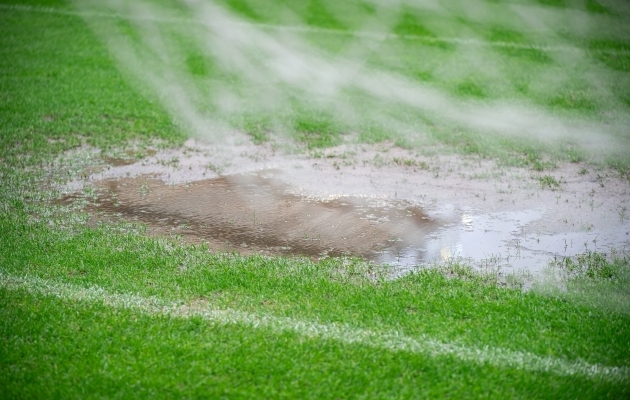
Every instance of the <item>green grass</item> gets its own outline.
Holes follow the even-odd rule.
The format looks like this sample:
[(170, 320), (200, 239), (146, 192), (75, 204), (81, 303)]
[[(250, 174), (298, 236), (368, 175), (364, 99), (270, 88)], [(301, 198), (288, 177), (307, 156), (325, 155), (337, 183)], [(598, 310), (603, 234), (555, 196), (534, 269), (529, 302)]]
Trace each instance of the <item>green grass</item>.
[(542, 188), (548, 188), (546, 189), (556, 190), (560, 188), (560, 182), (556, 179), (554, 177), (547, 175), (545, 175), (538, 178), (540, 184)]
[(0, 28), (1, 43), (0, 48), (0, 106), (3, 122), (0, 128), (0, 157), (17, 162), (24, 157), (45, 157), (80, 145), (83, 140), (94, 146), (104, 148), (121, 145), (129, 141), (159, 138), (176, 144), (184, 137), (163, 110), (133, 90), (117, 70), (106, 49), (86, 30), (86, 26), (80, 19), (66, 16), (19, 12), (2, 10)]
[[(18, 145), (24, 150), (44, 148), (49, 144), (41, 138), (62, 136), (76, 146), (79, 133), (100, 147), (132, 138), (159, 137), (177, 141), (194, 125), (174, 101), (175, 95), (161, 91), (164, 84), (179, 85), (190, 99), (190, 109), (201, 117), (218, 120), (250, 134), (256, 143), (272, 140), (270, 133), (285, 132), (308, 148), (336, 146), (349, 134), (358, 133), (359, 140), (370, 142), (388, 140), (414, 147), (444, 143), (456, 150), (503, 158), (512, 163), (529, 150), (561, 160), (575, 160), (576, 150), (582, 159), (607, 163), (627, 172), (629, 140), (626, 118), (630, 96), (630, 70), (628, 66), (630, 42), (625, 38), (585, 37), (580, 30), (559, 26), (557, 34), (546, 35), (527, 26), (510, 11), (508, 2), (480, 2), (481, 6), (494, 7), (495, 18), (491, 24), (478, 17), (467, 19), (458, 15), (407, 6), (397, 10), (381, 29), (401, 36), (382, 41), (366, 38), (366, 51), (354, 57), (368, 71), (374, 69), (436, 90), (468, 105), (527, 104), (577, 124), (599, 124), (596, 129), (612, 129), (607, 135), (618, 144), (602, 152), (589, 147), (589, 141), (560, 135), (557, 139), (534, 140), (524, 131), (520, 137), (474, 128), (449, 120), (448, 113), (431, 112), (374, 96), (355, 86), (330, 88), (308, 75), (293, 81), (261, 68), (256, 79), (203, 48), (205, 42), (191, 28), (195, 23), (157, 22), (150, 34), (132, 18), (97, 18), (16, 9), (3, 9), (3, 70), (2, 95), (5, 112), (4, 148)], [(260, 33), (276, 38), (273, 26), (302, 26), (312, 30), (299, 35), (309, 50), (297, 46), (296, 55), (309, 54), (334, 68), (336, 57), (343, 59), (358, 39), (351, 32), (379, 28), (368, 24), (384, 10), (361, 2), (336, 2), (321, 0), (295, 4), (278, 1), (221, 1), (237, 18), (265, 25)], [(613, 12), (601, 14), (606, 7), (591, 1), (585, 11), (595, 25), (614, 36), (616, 26), (624, 26), (624, 17)], [(138, 60), (114, 60), (118, 48), (106, 45), (103, 41), (113, 37), (130, 45)], [(162, 1), (163, 11), (192, 20), (195, 16), (175, 2)], [(177, 79), (164, 78), (163, 85), (146, 79), (152, 72), (167, 71)], [(66, 10), (72, 7), (61, 1), (34, 3)], [(255, 66), (266, 61), (244, 50)], [(102, 13), (128, 14), (132, 11), (103, 8)], [(163, 48), (155, 48), (147, 37), (162, 39)], [(570, 47), (582, 49), (583, 54), (563, 49)], [(567, 6), (555, 5), (557, 13)], [(19, 102), (14, 100), (15, 93), (21, 93)], [(230, 100), (221, 96), (230, 91)], [(62, 148), (71, 144), (55, 144)], [(55, 34), (38, 35), (44, 31)]]
[[(390, 104), (354, 89), (336, 93), (342, 101), (326, 102), (309, 92), (286, 84), (253, 83), (202, 51), (188, 24), (157, 24), (171, 58), (165, 64), (142, 39), (144, 32), (134, 20), (84, 18), (74, 14), (8, 7), (0, 9), (0, 147), (0, 334), (0, 398), (193, 397), (339, 398), (360, 397), (628, 398), (629, 381), (543, 369), (451, 354), (390, 348), (384, 338), (393, 333), (423, 343), (428, 339), (479, 354), (523, 354), (564, 365), (585, 363), (630, 368), (630, 322), (627, 304), (626, 264), (611, 264), (593, 254), (564, 267), (588, 271), (569, 282), (567, 294), (504, 288), (462, 266), (429, 269), (394, 280), (384, 279), (383, 270), (357, 260), (248, 257), (212, 253), (174, 238), (149, 238), (142, 226), (109, 223), (90, 228), (85, 213), (53, 204), (58, 195), (50, 185), (81, 175), (84, 165), (50, 163), (60, 154), (85, 143), (111, 152), (148, 145), (176, 146), (195, 132), (168, 96), (146, 83), (103, 40), (102, 32), (114, 26), (138, 49), (147, 73), (161, 68), (179, 73), (175, 82), (190, 90), (194, 111), (248, 132), (256, 143), (272, 140), (275, 134), (285, 132), (301, 146), (313, 151), (341, 143), (353, 134), (362, 142), (391, 141), (406, 147), (441, 144), (454, 151), (497, 157), (504, 163), (542, 171), (553, 168), (555, 160), (579, 161), (593, 158), (591, 150), (573, 142), (551, 144), (527, 138), (495, 135), (466, 128), (403, 104)], [(627, 39), (584, 37), (569, 29), (559, 32), (566, 43), (588, 50), (578, 60), (540, 47), (554, 40), (537, 31), (505, 27), (509, 17), (504, 7), (492, 23), (408, 7), (395, 15), (386, 29), (402, 36), (366, 46), (365, 65), (421, 83), (471, 105), (524, 100), (564, 117), (591, 122), (614, 122), (629, 106)], [(222, 2), (245, 20), (272, 25), (296, 25), (333, 30), (304, 32), (302, 39), (326, 60), (341, 56), (356, 39), (348, 33), (361, 29), (379, 11), (369, 3), (324, 1), (298, 2), (241, 0)], [(198, 315), (161, 314), (107, 303), (106, 297), (90, 301), (35, 290), (34, 279), (74, 289), (75, 293), (97, 287), (112, 296), (127, 296), (178, 304), (207, 304), (209, 308), (242, 312), (259, 319), (267, 316), (321, 328), (315, 335), (304, 330), (211, 321)], [(469, 48), (448, 38), (486, 40), (484, 62), (476, 69), (466, 62)], [(321, 329), (373, 332), (376, 343), (321, 336)], [(222, 110), (213, 93), (228, 87), (243, 107)], [(618, 22), (621, 17), (603, 4), (589, 0), (586, 12)], [(73, 5), (60, 0), (1, 3), (50, 7), (74, 12)], [(628, 169), (627, 147), (607, 159), (621, 171)], [(186, 8), (168, 1), (154, 2), (188, 18)], [(559, 74), (566, 78), (558, 88), (542, 78)], [(560, 183), (544, 174), (539, 183), (553, 190)], [(10, 286), (7, 275), (26, 280), (24, 286)], [(412, 159), (398, 159), (400, 165), (428, 167)], [(567, 4), (546, 4), (561, 13)], [(283, 100), (264, 103), (272, 95)], [(485, 68), (494, 64), (500, 73)]]
[(574, 259), (570, 258), (566, 258), (560, 261), (559, 267), (570, 275), (574, 275), (579, 277), (596, 278), (600, 278), (612, 280), (617, 280), (627, 278), (623, 274), (625, 267), (629, 263), (627, 258), (616, 259), (612, 262), (609, 261), (607, 256), (603, 253), (589, 251), (578, 256)]
[[(7, 292), (2, 290), (2, 325), (6, 345), (11, 345), (11, 353), (2, 349), (3, 360), (13, 366), (1, 374), (6, 397), (123, 397), (146, 398), (197, 397), (333, 398), (337, 397), (404, 398), (454, 396), (464, 398), (493, 397), (616, 397), (624, 395), (620, 388), (604, 382), (595, 383), (576, 378), (559, 379), (552, 375), (500, 370), (491, 366), (472, 365), (445, 357), (438, 362), (430, 358), (302, 337), (289, 333), (279, 334), (261, 329), (210, 325), (199, 319), (179, 320), (163, 317), (138, 315), (132, 311), (111, 309), (98, 304), (90, 305), (62, 301), (21, 292)], [(494, 378), (479, 381), (482, 376)], [(14, 305), (7, 309), (7, 301)]]
[[(531, 292), (500, 288), (462, 270), (460, 279), (448, 279), (438, 270), (426, 270), (395, 281), (367, 279), (363, 263), (345, 265), (340, 259), (316, 263), (305, 260), (212, 255), (200, 247), (185, 246), (169, 240), (147, 238), (138, 233), (117, 233), (106, 227), (69, 233), (30, 222), (28, 216), (12, 209), (14, 217), (4, 216), (0, 258), (4, 273), (41, 277), (52, 282), (64, 282), (86, 288), (96, 285), (112, 293), (126, 293), (184, 303), (207, 300), (212, 308), (240, 310), (258, 315), (274, 315), (308, 323), (339, 324), (380, 332), (393, 331), (411, 337), (427, 337), (476, 349), (497, 348), (562, 359), (616, 366), (627, 365), (630, 320), (624, 315)], [(627, 385), (577, 377), (521, 371), (517, 368), (466, 362), (450, 356), (431, 356), (374, 348), (370, 346), (319, 341), (296, 333), (280, 333), (266, 329), (209, 323), (194, 317), (187, 320), (148, 315), (115, 307), (52, 298), (18, 290), (4, 291), (3, 312), (5, 388), (36, 393), (72, 393), (76, 390), (110, 396), (114, 390), (138, 390), (150, 397), (161, 387), (171, 388), (161, 396), (203, 390), (208, 393), (242, 393), (268, 392), (273, 396), (342, 397), (367, 393), (385, 397), (390, 393), (410, 391), (410, 395), (455, 395), (476, 397), (482, 393), (466, 392), (471, 385), (499, 397), (509, 395), (515, 384), (522, 395), (570, 396), (581, 391), (594, 397), (624, 393)], [(216, 376), (214, 383), (199, 389), (194, 384)], [(110, 379), (91, 379), (72, 387), (94, 373)], [(107, 382), (112, 379), (129, 383), (122, 387)], [(311, 384), (323, 391), (304, 391)], [(336, 386), (325, 383), (335, 375)], [(56, 384), (46, 389), (52, 379)]]
[[(94, 284), (119, 292), (133, 293), (173, 300), (189, 301), (209, 295), (218, 306), (254, 311), (267, 311), (277, 315), (328, 322), (343, 321), (359, 327), (374, 329), (397, 329), (407, 334), (427, 334), (476, 346), (487, 344), (514, 349), (528, 349), (540, 354), (576, 355), (595, 362), (618, 363), (630, 356), (627, 349), (619, 348), (604, 353), (614, 354), (614, 359), (600, 358), (590, 344), (598, 343), (597, 336), (610, 334), (603, 325), (594, 321), (591, 329), (575, 330), (581, 323), (581, 310), (559, 303), (482, 283), (480, 279), (449, 281), (439, 273), (427, 272), (393, 281), (369, 283), (364, 266), (347, 267), (349, 276), (334, 271), (342, 267), (340, 261), (332, 259), (315, 264), (306, 261), (252, 257), (209, 256), (201, 249), (181, 247), (131, 234), (112, 235), (105, 229), (87, 230), (71, 238), (59, 238), (37, 225), (16, 232), (11, 230), (12, 221), (2, 227), (13, 239), (4, 240), (2, 244), (7, 251), (3, 263), (5, 272), (33, 275), (87, 286)], [(543, 316), (537, 316), (528, 310), (543, 309)], [(558, 320), (563, 321), (559, 329), (551, 328)], [(616, 323), (623, 323), (623, 318), (615, 317)], [(612, 332), (621, 328), (613, 323)], [(73, 261), (80, 254), (80, 262)]]

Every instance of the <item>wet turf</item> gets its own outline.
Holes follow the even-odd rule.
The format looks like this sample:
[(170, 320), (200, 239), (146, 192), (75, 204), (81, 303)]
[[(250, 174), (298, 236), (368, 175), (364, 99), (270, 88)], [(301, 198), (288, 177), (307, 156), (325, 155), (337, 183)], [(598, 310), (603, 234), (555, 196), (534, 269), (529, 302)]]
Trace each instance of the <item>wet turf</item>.
[[(49, 172), (41, 168), (59, 154), (84, 142), (115, 151), (133, 144), (140, 152), (110, 159), (112, 164), (140, 156), (147, 142), (160, 138), (164, 146), (183, 142), (189, 127), (160, 98), (121, 67), (91, 28), (95, 18), (83, 20), (67, 2), (28, 1), (4, 3), (0, 11), (0, 205), (0, 263), (3, 276), (0, 306), (0, 396), (8, 398), (93, 397), (267, 397), (271, 398), (424, 397), (628, 398), (628, 382), (596, 375), (543, 372), (453, 355), (427, 355), (309, 336), (308, 324), (338, 325), (378, 332), (398, 332), (417, 339), (428, 338), (475, 352), (501, 349), (569, 363), (584, 362), (628, 369), (630, 326), (627, 309), (607, 309), (606, 299), (593, 304), (554, 292), (550, 295), (498, 287), (493, 280), (456, 265), (442, 270), (427, 270), (395, 281), (385, 280), (380, 268), (351, 259), (327, 259), (320, 262), (291, 258), (244, 257), (208, 253), (207, 248), (188, 245), (175, 238), (149, 238), (144, 227), (126, 223), (89, 225), (89, 215), (50, 204), (59, 197), (53, 186), (83, 169), (65, 165)], [(409, 37), (386, 42), (368, 58), (369, 64), (434, 86), (455, 96), (476, 101), (513, 99), (515, 90), (534, 103), (574, 117), (608, 121), (607, 111), (626, 113), (628, 97), (625, 38), (580, 37), (563, 31), (566, 43), (590, 49), (571, 69), (558, 53), (496, 44), (500, 42), (546, 44), (533, 34), (525, 35), (451, 15), (424, 14), (412, 7), (392, 20), (392, 30)], [(103, 293), (230, 309), (261, 316), (291, 318), (307, 328), (286, 332), (260, 327), (144, 313), (138, 310), (37, 292), (30, 282), (20, 287), (10, 286), (5, 274), (57, 284), (69, 284), (77, 292), (102, 289)], [(307, 149), (333, 145), (354, 134), (363, 141), (391, 140), (410, 147), (415, 141), (389, 131), (382, 123), (351, 126), (338, 121), (340, 109), (321, 108), (299, 96), (294, 102), (296, 113), (280, 114), (280, 126)], [(437, 124), (423, 140), (457, 146), (461, 151), (498, 155), (513, 163), (545, 168), (541, 155), (580, 156), (591, 151), (570, 143), (546, 150), (544, 145), (516, 139), (496, 138)], [(313, 1), (306, 8), (297, 2), (286, 5), (310, 27), (351, 31), (375, 9), (368, 4)], [(452, 66), (468, 64), (459, 42), (445, 39), (472, 32), (490, 41), (507, 73), (501, 81), (489, 70), (473, 76)], [(230, 2), (230, 8), (251, 20), (273, 24), (290, 24), (291, 13), (277, 13), (280, 2), (245, 1)], [(248, 130), (257, 141), (267, 140), (278, 122), (255, 110), (226, 116), (225, 121)], [(194, 51), (180, 59), (197, 83), (208, 77), (233, 78)], [(337, 54), (353, 36), (306, 32), (305, 39), (319, 50)], [(589, 1), (587, 11), (601, 25), (618, 26), (625, 14), (611, 6)], [(616, 274), (594, 281), (599, 293), (627, 293), (627, 283)], [(424, 128), (435, 126), (432, 118), (384, 107), (402, 121)], [(567, 72), (569, 84), (561, 88), (543, 85), (549, 81), (529, 79)], [(361, 110), (378, 110), (379, 102), (356, 100), (352, 92), (348, 98)], [(599, 82), (585, 79), (604, 67), (604, 92), (598, 92)], [(563, 16), (563, 5), (552, 4), (542, 16)], [(611, 161), (623, 172), (628, 159), (617, 155)], [(52, 11), (10, 6), (14, 4), (56, 8)], [(119, 21), (122, 29), (133, 35), (135, 25)], [(628, 263), (613, 264), (623, 272)], [(580, 297), (580, 284), (570, 294)], [(423, 53), (426, 64), (416, 62)], [(232, 87), (242, 90), (237, 79)]]

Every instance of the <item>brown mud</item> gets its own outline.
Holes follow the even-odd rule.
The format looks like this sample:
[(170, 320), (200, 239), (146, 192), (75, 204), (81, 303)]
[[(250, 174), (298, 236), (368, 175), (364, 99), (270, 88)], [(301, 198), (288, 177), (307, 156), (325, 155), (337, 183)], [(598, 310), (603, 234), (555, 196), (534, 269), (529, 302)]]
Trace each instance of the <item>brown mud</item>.
[[(98, 196), (89, 208), (145, 223), (155, 232), (175, 232), (190, 239), (206, 243), (216, 250), (236, 249), (248, 253), (255, 252), (300, 255), (316, 257), (329, 256), (358, 256), (372, 261), (386, 253), (395, 255), (410, 247), (422, 249), (426, 238), (441, 225), (430, 218), (420, 208), (401, 201), (391, 203), (386, 207), (374, 205), (372, 199), (343, 197), (323, 200), (292, 194), (287, 186), (273, 177), (280, 171), (263, 171), (258, 173), (229, 176), (176, 185), (165, 185), (158, 179), (149, 176), (105, 180), (98, 183)], [(65, 196), (64, 202), (70, 201), (76, 196)]]
[[(235, 137), (232, 142), (208, 143), (191, 140), (182, 148), (143, 152), (148, 155), (134, 162), (110, 158), (95, 149), (82, 149), (66, 156), (74, 165), (79, 157), (86, 166), (79, 179), (68, 182), (60, 188), (69, 202), (90, 187), (96, 190), (96, 200), (89, 208), (103, 218), (119, 218), (144, 222), (152, 233), (181, 235), (190, 240), (208, 243), (212, 249), (274, 255), (306, 255), (314, 257), (345, 255), (359, 256), (375, 262), (394, 265), (402, 271), (422, 264), (464, 258), (471, 264), (485, 268), (538, 272), (546, 266), (551, 258), (576, 255), (587, 250), (606, 251), (630, 249), (630, 181), (612, 170), (583, 163), (565, 163), (539, 171), (502, 165), (495, 161), (473, 156), (444, 154), (439, 148), (421, 153), (386, 144), (372, 145), (344, 145), (317, 152), (284, 151), (268, 145), (255, 146), (248, 139)], [(59, 160), (61, 166), (69, 160)]]

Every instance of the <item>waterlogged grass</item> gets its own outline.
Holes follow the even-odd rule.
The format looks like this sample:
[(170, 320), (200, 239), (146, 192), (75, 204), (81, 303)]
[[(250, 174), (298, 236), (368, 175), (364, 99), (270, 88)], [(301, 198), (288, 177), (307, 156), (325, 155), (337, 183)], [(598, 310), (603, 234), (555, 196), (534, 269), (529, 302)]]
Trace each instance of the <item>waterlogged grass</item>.
[(560, 182), (556, 179), (554, 177), (547, 175), (545, 175), (538, 178), (540, 184), (542, 188), (548, 188), (546, 189), (556, 190), (560, 188)]
[[(555, 259), (551, 262), (549, 271), (551, 275), (546, 283), (540, 286), (540, 292), (550, 294), (555, 297), (599, 308), (606, 311), (630, 315), (630, 293), (628, 289), (630, 285), (630, 259), (627, 254), (614, 252), (609, 254), (593, 251), (588, 251), (573, 257)], [(562, 287), (566, 290), (558, 291), (557, 287)]]
[[(630, 323), (628, 316), (535, 293), (497, 287), (463, 268), (453, 268), (454, 278), (447, 278), (441, 270), (426, 270), (395, 281), (385, 280), (377, 268), (355, 261), (331, 260), (315, 263), (307, 260), (211, 255), (201, 247), (186, 246), (171, 240), (147, 238), (131, 227), (51, 229), (15, 209), (2, 215), (3, 236), (0, 248), (3, 275), (39, 277), (54, 284), (65, 283), (81, 288), (100, 287), (113, 294), (128, 294), (184, 304), (204, 304), (211, 309), (231, 309), (256, 315), (286, 318), (305, 324), (340, 324), (348, 329), (367, 329), (379, 335), (391, 332), (423, 341), (432, 340), (473, 349), (499, 349), (559, 360), (614, 366), (627, 366)], [(98, 393), (104, 396), (138, 387), (150, 397), (164, 387), (163, 397), (178, 393), (233, 393), (245, 396), (260, 392), (275, 396), (345, 397), (365, 393), (381, 396), (396, 395), (462, 395), (477, 397), (485, 393), (506, 397), (517, 387), (520, 395), (568, 396), (579, 393), (594, 397), (624, 394), (626, 384), (595, 377), (567, 376), (562, 372), (523, 371), (519, 368), (460, 359), (458, 353), (435, 355), (383, 348), (361, 343), (338, 343), (335, 339), (319, 340), (299, 330), (291, 332), (204, 320), (197, 317), (175, 319), (102, 304), (47, 297), (45, 293), (24, 291), (28, 284), (21, 289), (3, 290), (3, 384), (12, 393)], [(480, 392), (467, 392), (466, 387), (477, 387)]]
[(605, 253), (590, 251), (572, 258), (570, 257), (555, 261), (556, 267), (566, 272), (572, 279), (585, 278), (611, 280), (611, 281), (620, 280), (624, 281), (628, 278), (626, 275), (630, 261), (627, 257), (616, 257), (611, 260)]
[[(25, 1), (0, 3), (0, 200), (0, 398), (112, 397), (375, 398), (469, 397), (628, 398), (630, 315), (627, 310), (627, 262), (611, 263), (592, 253), (562, 265), (573, 274), (562, 282), (567, 291), (545, 288), (528, 292), (498, 286), (495, 281), (459, 265), (424, 270), (396, 280), (386, 280), (386, 270), (356, 260), (330, 259), (319, 261), (215, 254), (172, 238), (148, 238), (142, 226), (127, 224), (87, 225), (88, 215), (53, 204), (58, 195), (46, 187), (82, 171), (79, 166), (49, 164), (61, 152), (86, 143), (102, 149), (141, 148), (145, 143), (179, 144), (192, 132), (190, 122), (169, 103), (178, 96), (166, 96), (143, 83), (102, 39), (93, 18), (82, 18), (67, 1)], [(629, 100), (624, 39), (582, 38), (565, 31), (567, 43), (588, 48), (587, 57), (565, 72), (571, 84), (557, 90), (541, 86), (535, 77), (556, 72), (564, 65), (555, 53), (539, 47), (504, 46), (500, 43), (541, 44), (546, 39), (532, 32), (485, 24), (452, 15), (434, 15), (409, 6), (392, 20), (386, 31), (401, 36), (371, 45), (365, 64), (448, 93), (456, 98), (479, 103), (522, 98), (556, 112), (589, 120), (626, 110)], [(249, 132), (256, 143), (270, 140), (285, 132), (309, 150), (337, 145), (351, 136), (369, 144), (386, 140), (408, 147), (440, 143), (459, 151), (499, 157), (503, 162), (542, 171), (553, 168), (553, 157), (573, 161), (587, 160), (593, 153), (572, 142), (553, 147), (527, 138), (483, 134), (398, 104), (388, 105), (357, 92), (341, 93), (356, 113), (337, 101), (328, 103), (277, 85), (290, 107), (280, 110), (260, 108), (257, 98), (274, 95), (250, 84), (199, 49), (187, 30), (170, 29), (167, 34), (179, 56), (169, 59), (173, 82), (199, 89), (193, 104), (204, 118), (224, 117), (230, 126)], [(288, 2), (242, 0), (223, 3), (246, 20), (271, 25), (298, 25), (331, 31), (305, 31), (303, 38), (325, 58), (341, 56), (355, 41), (353, 34), (378, 10), (365, 2)], [(503, 75), (462, 72), (467, 46), (447, 38), (472, 38), (488, 41)], [(216, 87), (255, 97), (251, 107), (223, 109), (207, 99)], [(616, 79), (613, 90), (595, 91), (596, 83), (582, 79), (595, 61)], [(113, 19), (127, 38), (142, 48), (144, 31), (133, 20)], [(619, 18), (614, 9), (589, 0), (588, 13)], [(168, 312), (142, 306), (155, 303), (182, 306)], [(429, 168), (413, 159), (396, 159), (397, 164)], [(628, 167), (625, 157), (609, 158), (621, 170)], [(158, 2), (176, 13), (186, 9), (172, 2)], [(6, 6), (15, 4), (54, 8), (50, 11)], [(206, 317), (210, 312), (241, 317)], [(99, 21), (108, 27), (112, 18)]]
[[(14, 172), (3, 175), (0, 217), (0, 277), (2, 293), (2, 385), (8, 396), (111, 396), (132, 393), (146, 398), (205, 394), (249, 397), (267, 393), (269, 397), (414, 397), (418, 396), (497, 397), (513, 396), (576, 397), (627, 396), (626, 373), (588, 375), (595, 364), (603, 368), (628, 367), (630, 327), (630, 314), (606, 298), (589, 304), (575, 289), (568, 293), (529, 291), (498, 287), (494, 280), (457, 265), (424, 270), (393, 281), (386, 279), (388, 270), (355, 260), (329, 259), (321, 261), (211, 254), (202, 246), (187, 245), (175, 238), (148, 238), (141, 226), (129, 224), (88, 226), (88, 215), (50, 204), (55, 194), (39, 190), (36, 174)], [(226, 310), (241, 316), (204, 317), (202, 311)], [(163, 311), (169, 303), (195, 311)], [(610, 294), (605, 280), (589, 280)], [(399, 347), (397, 340), (415, 345)], [(281, 322), (268, 323), (270, 317)]]

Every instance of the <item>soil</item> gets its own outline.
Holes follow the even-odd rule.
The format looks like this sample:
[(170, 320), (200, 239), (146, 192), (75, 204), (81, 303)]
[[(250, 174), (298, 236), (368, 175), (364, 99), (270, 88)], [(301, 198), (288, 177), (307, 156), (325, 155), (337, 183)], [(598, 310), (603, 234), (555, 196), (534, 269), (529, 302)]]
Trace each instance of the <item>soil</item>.
[(501, 165), (496, 161), (473, 156), (449, 155), (439, 148), (427, 149), (421, 153), (400, 148), (388, 143), (376, 145), (346, 144), (325, 150), (308, 152), (251, 143), (247, 137), (234, 135), (229, 143), (214, 144), (190, 139), (182, 148), (157, 151), (150, 148), (145, 157), (136, 161), (99, 154), (99, 150), (82, 148), (64, 158), (87, 157), (101, 163), (98, 172), (91, 168), (82, 179), (69, 182), (62, 188), (67, 200), (80, 195), (86, 185), (97, 188), (97, 198), (92, 207), (103, 216), (115, 215), (144, 222), (156, 234), (177, 233), (195, 241), (207, 242), (214, 250), (307, 255), (312, 257), (354, 255), (381, 263), (392, 264), (403, 270), (425, 263), (463, 258), (480, 267), (507, 270), (541, 271), (552, 257), (571, 256), (587, 250), (626, 251), (630, 244), (630, 182), (614, 171), (580, 163), (566, 163), (542, 172)]

